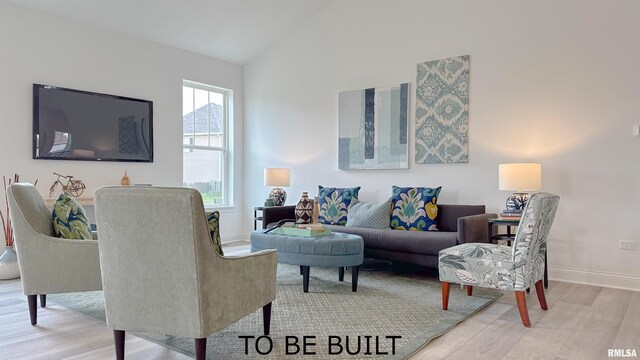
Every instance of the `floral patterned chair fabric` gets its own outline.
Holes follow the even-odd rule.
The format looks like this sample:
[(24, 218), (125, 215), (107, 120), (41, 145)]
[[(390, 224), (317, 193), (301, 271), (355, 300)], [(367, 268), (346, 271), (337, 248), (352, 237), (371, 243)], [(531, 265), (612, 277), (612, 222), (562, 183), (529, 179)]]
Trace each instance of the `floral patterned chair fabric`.
[[(525, 290), (535, 284), (539, 299), (543, 306), (544, 296), (541, 283), (543, 278), (545, 254), (547, 246), (547, 238), (554, 219), (560, 196), (548, 193), (539, 192), (532, 195), (525, 208), (514, 239), (513, 247), (493, 244), (475, 243), (468, 243), (441, 250), (439, 254), (439, 277), (443, 285), (443, 307), (446, 311), (445, 296), (447, 290), (446, 299), (448, 301), (448, 289), (449, 283), (467, 284), (469, 296), (473, 286), (492, 288), (503, 290), (516, 291), (516, 296), (523, 296)], [(522, 291), (522, 295), (517, 294)], [(526, 312), (526, 302), (524, 306)]]

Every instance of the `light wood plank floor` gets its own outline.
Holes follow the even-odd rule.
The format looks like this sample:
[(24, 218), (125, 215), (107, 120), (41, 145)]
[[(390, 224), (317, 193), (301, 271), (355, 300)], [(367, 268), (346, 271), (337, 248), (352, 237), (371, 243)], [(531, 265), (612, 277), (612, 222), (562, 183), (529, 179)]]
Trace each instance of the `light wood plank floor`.
[[(527, 297), (532, 326), (529, 330), (521, 325), (513, 293), (507, 293), (496, 302), (462, 323), (443, 336), (433, 341), (411, 359), (417, 360), (448, 359), (607, 359), (609, 348), (633, 349), (640, 354), (640, 292), (629, 291), (551, 281), (547, 291), (548, 311), (541, 311), (534, 292)], [(84, 316), (49, 302), (46, 309), (39, 308), (37, 326), (30, 325), (26, 299), (22, 292), (19, 280), (0, 281), (0, 359), (114, 359), (113, 333), (101, 322)], [(126, 343), (127, 359), (191, 359), (189, 357), (152, 342), (127, 334)], [(237, 255), (248, 252), (248, 244), (224, 246), (227, 255)]]

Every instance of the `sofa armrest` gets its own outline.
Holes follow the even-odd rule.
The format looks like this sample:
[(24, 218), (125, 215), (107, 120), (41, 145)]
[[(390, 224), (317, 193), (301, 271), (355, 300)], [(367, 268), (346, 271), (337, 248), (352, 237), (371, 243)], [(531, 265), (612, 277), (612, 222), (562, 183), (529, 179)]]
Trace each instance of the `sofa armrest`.
[(295, 205), (290, 205), (286, 206), (265, 207), (262, 212), (262, 228), (266, 229), (269, 224), (275, 223), (281, 220), (288, 219), (295, 219)]
[(488, 220), (492, 218), (497, 218), (497, 214), (493, 213), (487, 213), (485, 214), (481, 214), (462, 217), (458, 218), (457, 222), (458, 244), (477, 242), (485, 243), (489, 242), (488, 235)]

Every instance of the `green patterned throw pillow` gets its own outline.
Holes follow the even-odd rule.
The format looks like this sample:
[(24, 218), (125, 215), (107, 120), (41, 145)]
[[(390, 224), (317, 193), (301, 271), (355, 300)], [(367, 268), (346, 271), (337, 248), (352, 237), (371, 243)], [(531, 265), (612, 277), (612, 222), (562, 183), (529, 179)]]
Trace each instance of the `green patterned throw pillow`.
[(429, 231), (438, 231), (436, 220), (438, 212), (437, 199), (442, 187), (433, 188), (419, 187), (403, 187), (393, 186), (393, 193), (392, 198), (393, 206), (391, 216), (391, 228), (398, 230)]
[(219, 255), (224, 256), (223, 251), (221, 245), (221, 240), (219, 228), (219, 220), (220, 216), (219, 211), (214, 211), (207, 214), (207, 219), (211, 236), (211, 239), (215, 250)]
[(87, 219), (86, 214), (82, 206), (78, 203), (67, 193), (63, 193), (58, 198), (54, 204), (52, 212), (53, 226), (56, 236), (68, 239), (83, 239), (88, 240), (92, 239), (89, 221)]
[(347, 221), (348, 210), (351, 203), (355, 203), (358, 197), (358, 193), (361, 187), (359, 186), (352, 188), (342, 188), (324, 187), (319, 184), (318, 189), (319, 216), (318, 221), (320, 223), (335, 225), (345, 225)]

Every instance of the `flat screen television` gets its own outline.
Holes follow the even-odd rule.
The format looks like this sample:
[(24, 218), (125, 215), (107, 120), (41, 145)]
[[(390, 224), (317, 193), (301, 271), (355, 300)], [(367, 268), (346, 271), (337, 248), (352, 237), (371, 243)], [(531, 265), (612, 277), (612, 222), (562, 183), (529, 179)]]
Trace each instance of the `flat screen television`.
[(153, 101), (63, 88), (49, 85), (33, 84), (33, 159), (107, 161), (153, 162)]

